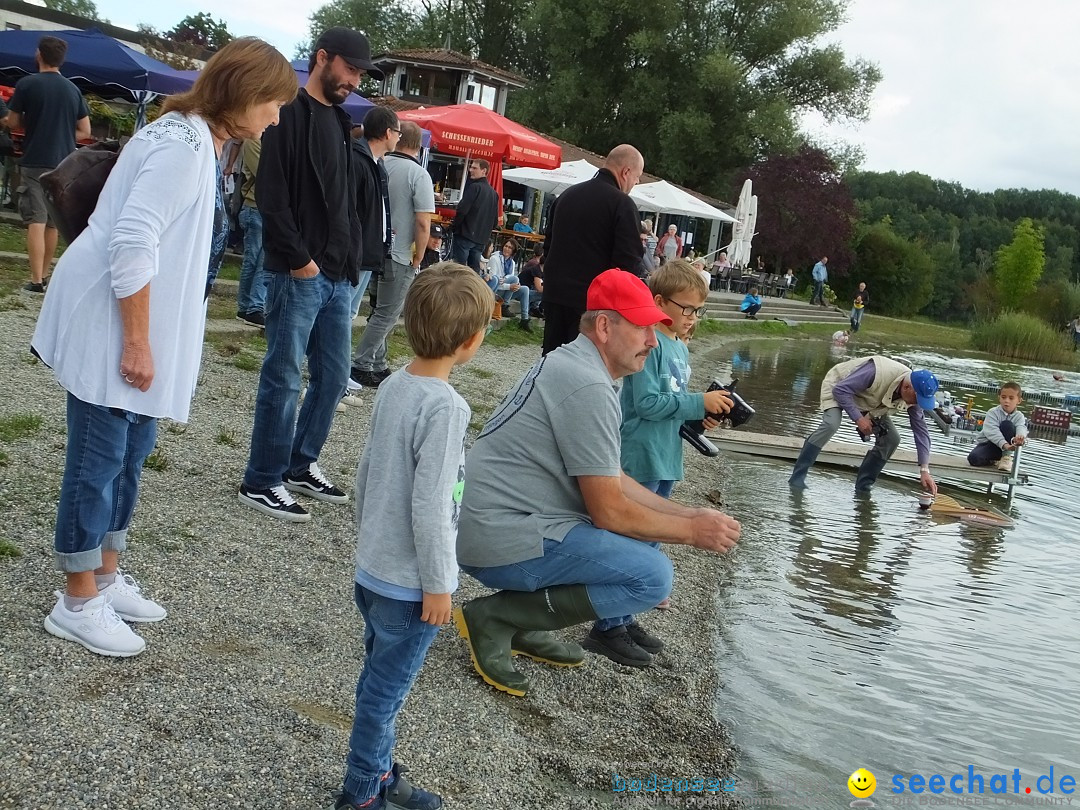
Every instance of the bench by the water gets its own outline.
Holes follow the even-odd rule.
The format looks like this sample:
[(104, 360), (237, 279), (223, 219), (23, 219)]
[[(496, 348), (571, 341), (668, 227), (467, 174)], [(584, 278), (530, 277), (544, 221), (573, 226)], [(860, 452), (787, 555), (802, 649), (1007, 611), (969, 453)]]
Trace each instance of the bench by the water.
[[(1012, 499), (1014, 487), (1028, 483), (1028, 475), (1019, 472), (1021, 451), (1017, 449), (1013, 455), (1013, 467), (1011, 471), (1000, 470), (995, 467), (974, 467), (968, 464), (965, 457), (932, 453), (930, 460), (931, 472), (936, 480), (955, 479), (988, 483), (988, 494), (996, 483), (1008, 487), (1008, 501)], [(718, 430), (705, 434), (717, 447), (729, 452), (769, 458), (796, 460), (804, 442), (804, 437), (779, 436), (733, 430)], [(870, 445), (829, 441), (818, 457), (817, 463), (858, 468)], [(886, 465), (884, 473), (903, 473), (918, 477), (919, 470), (915, 451), (898, 449)]]

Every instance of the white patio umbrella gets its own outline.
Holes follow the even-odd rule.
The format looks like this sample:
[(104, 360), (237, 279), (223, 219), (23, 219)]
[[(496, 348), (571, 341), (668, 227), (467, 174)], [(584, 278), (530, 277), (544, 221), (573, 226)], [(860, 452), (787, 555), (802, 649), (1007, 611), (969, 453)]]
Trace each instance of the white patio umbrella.
[(728, 247), (729, 259), (734, 266), (744, 266), (745, 262), (740, 259), (743, 235), (746, 230), (747, 220), (749, 214), (752, 191), (752, 181), (747, 178), (741, 189), (735, 212), (735, 222), (733, 226), (732, 241)]
[(571, 186), (592, 179), (599, 170), (586, 160), (563, 162), (558, 168), (549, 170), (530, 168), (516, 168), (503, 171), (503, 180), (510, 180), (547, 193), (558, 195)]
[(639, 210), (685, 215), (724, 222), (734, 223), (736, 219), (664, 180), (636, 186), (630, 193), (631, 198), (636, 202)]
[(749, 208), (740, 240), (739, 247), (739, 262), (744, 266), (749, 264), (751, 253), (751, 246), (756, 226), (758, 203), (758, 196), (752, 195), (750, 201)]

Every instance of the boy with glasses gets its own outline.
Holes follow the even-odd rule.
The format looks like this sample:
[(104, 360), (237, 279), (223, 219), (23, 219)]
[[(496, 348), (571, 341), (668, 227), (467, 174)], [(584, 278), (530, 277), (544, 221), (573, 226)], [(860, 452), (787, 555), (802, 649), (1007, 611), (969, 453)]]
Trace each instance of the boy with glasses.
[[(641, 371), (624, 378), (620, 396), (623, 418), (621, 426), (621, 464), (625, 473), (659, 496), (668, 498), (676, 482), (683, 478), (683, 455), (679, 429), (684, 421), (705, 418), (706, 427), (714, 428), (718, 424), (707, 418), (707, 413), (724, 413), (731, 409), (731, 401), (723, 390), (695, 394), (688, 390), (690, 373), (689, 356), (686, 339), (703, 313), (709, 287), (702, 276), (686, 260), (672, 259), (652, 273), (647, 283), (657, 305), (671, 320), (671, 326), (660, 321), (654, 328), (658, 345), (648, 356)], [(585, 648), (630, 666), (647, 666), (663, 645), (661, 641), (638, 628), (633, 616), (598, 620), (584, 644)]]

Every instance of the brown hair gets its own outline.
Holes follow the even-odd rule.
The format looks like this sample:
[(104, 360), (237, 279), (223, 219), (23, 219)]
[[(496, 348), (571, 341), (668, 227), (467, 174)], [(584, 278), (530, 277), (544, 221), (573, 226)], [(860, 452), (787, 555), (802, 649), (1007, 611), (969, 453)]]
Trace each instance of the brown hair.
[(473, 163), (474, 161), (486, 174), (490, 168), (490, 164), (487, 160), (481, 159), (474, 159)]
[(667, 262), (649, 276), (648, 283), (651, 293), (668, 299), (685, 291), (703, 298), (708, 296), (708, 287), (699, 271), (695, 270), (688, 261), (681, 259), (674, 259)]
[(513, 251), (515, 255), (519, 248), (519, 246), (515, 239), (511, 238), (507, 238), (500, 246), (500, 252), (507, 244), (511, 245)]
[(272, 101), (287, 103), (296, 96), (298, 85), (296, 74), (286, 58), (269, 43), (254, 37), (243, 37), (232, 41), (212, 56), (200, 73), (190, 91), (168, 97), (163, 106), (162, 113), (175, 112), (200, 115), (235, 138), (238, 117), (256, 105)]
[(37, 50), (42, 62), (49, 67), (56, 68), (61, 67), (65, 59), (68, 46), (65, 40), (51, 36), (44, 36), (39, 39)]
[(1015, 391), (1018, 397), (1022, 397), (1022, 389), (1020, 385), (1015, 382), (1010, 381), (1003, 384), (1000, 388), (999, 393), (1004, 391), (1009, 390)]
[(422, 129), (414, 122), (408, 121), (400, 122), (401, 135), (398, 144), (398, 149), (405, 149), (411, 151), (415, 151), (421, 148), (422, 142)]
[(448, 261), (438, 263), (421, 272), (410, 286), (404, 305), (404, 322), (410, 346), (418, 357), (426, 359), (437, 359), (451, 356), (465, 342), (489, 324), (494, 304), (494, 294), (477, 273), (463, 265)]

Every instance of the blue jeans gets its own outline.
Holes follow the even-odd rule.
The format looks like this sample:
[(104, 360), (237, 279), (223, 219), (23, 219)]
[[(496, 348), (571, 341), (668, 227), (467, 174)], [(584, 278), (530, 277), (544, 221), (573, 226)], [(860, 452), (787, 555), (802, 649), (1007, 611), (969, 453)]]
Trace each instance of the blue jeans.
[(237, 313), (263, 312), (265, 307), (267, 284), (267, 273), (264, 269), (263, 226), (261, 214), (255, 206), (243, 205), (240, 210), (238, 217), (244, 236), (244, 253), (237, 295)]
[(672, 562), (654, 543), (640, 541), (600, 529), (588, 524), (578, 524), (560, 541), (544, 539), (544, 556), (520, 562), (496, 567), (460, 566), (468, 573), (490, 588), (532, 592), (542, 588), (563, 585), (584, 584), (591, 603), (599, 618), (621, 617), (651, 609), (670, 594), (673, 576)]
[(368, 268), (359, 270), (358, 282), (357, 286), (352, 289), (350, 307), (350, 320), (356, 318), (363, 301), (363, 297), (367, 290), (371, 279), (373, 270), (379, 268)]
[(102, 567), (102, 549), (119, 552), (126, 549), (126, 536), (135, 506), (143, 463), (155, 446), (157, 426), (155, 418), (90, 404), (69, 393), (67, 397), (67, 439), (66, 460), (58, 507), (54, 544), (56, 564), (59, 570), (69, 573), (90, 571)]
[(815, 281), (813, 283), (813, 292), (810, 300), (810, 304), (819, 303), (824, 305), (823, 290), (826, 281)]
[(454, 234), (452, 246), (452, 260), (470, 267), (477, 273), (481, 272), (481, 262), (483, 248), (483, 244), (466, 239), (459, 234)]
[[(656, 481), (639, 482), (648, 490), (665, 498), (669, 498), (676, 482), (672, 480), (658, 480)], [(634, 621), (634, 616), (629, 614), (625, 616), (600, 619), (595, 624), (596, 630), (605, 631), (621, 625), (629, 624)], [(659, 543), (652, 542), (648, 544), (659, 549)]]
[(344, 789), (352, 800), (360, 802), (377, 795), (382, 777), (392, 769), (396, 717), (421, 668), (427, 651), (440, 628), (420, 620), (422, 603), (397, 600), (380, 595), (356, 583), (354, 590), (355, 601), (364, 619), (365, 660), (356, 687), (354, 720), (350, 737), (350, 750), (347, 758)]
[(521, 307), (520, 318), (523, 322), (530, 319), (529, 311), (530, 307), (530, 290), (525, 286), (521, 284), (516, 291), (506, 290), (498, 291), (496, 294), (500, 296), (503, 303), (508, 306), (511, 300), (517, 299)]
[[(346, 388), (351, 344), (351, 321), (349, 310), (352, 288), (348, 280), (333, 281), (321, 273), (309, 279), (298, 279), (287, 273), (273, 272), (269, 283), (265, 330), (267, 349), (260, 375), (249, 459), (244, 478), (245, 487), (265, 489), (281, 484), (286, 473), (300, 473), (317, 460), (330, 429), (336, 407)], [(307, 355), (309, 378), (308, 391), (298, 417), (296, 411), (301, 382), (301, 364)]]

